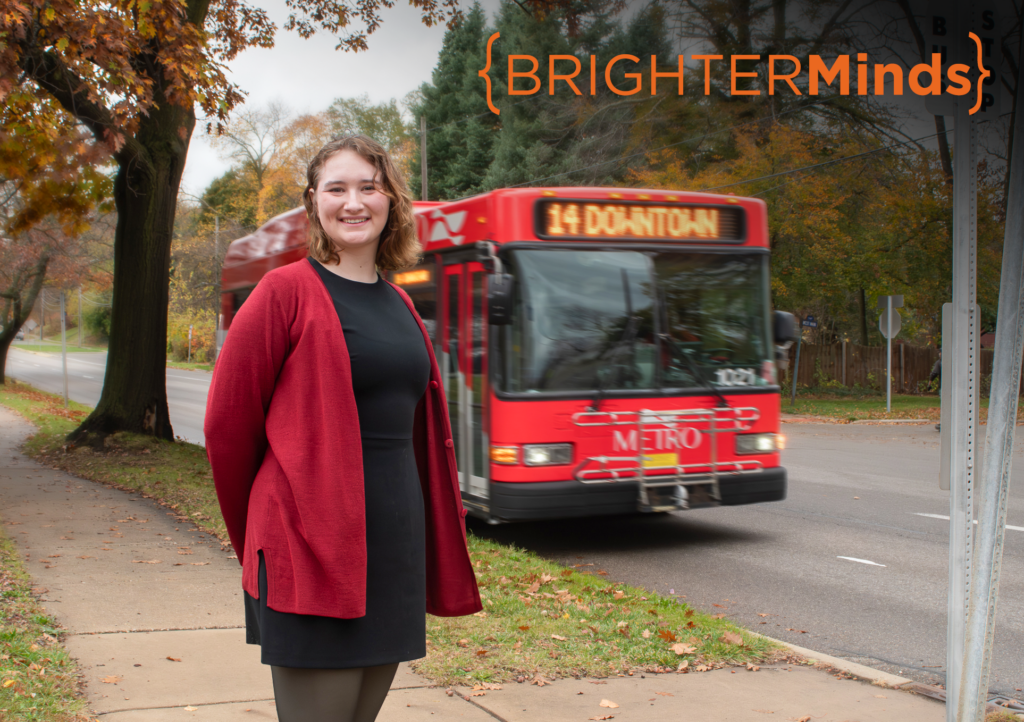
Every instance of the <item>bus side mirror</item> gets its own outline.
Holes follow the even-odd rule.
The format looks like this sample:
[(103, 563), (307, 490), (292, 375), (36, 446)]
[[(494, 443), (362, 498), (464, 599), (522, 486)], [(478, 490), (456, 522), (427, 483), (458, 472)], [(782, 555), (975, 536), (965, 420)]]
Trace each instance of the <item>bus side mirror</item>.
[(773, 331), (774, 341), (777, 345), (781, 345), (794, 342), (797, 337), (796, 324), (795, 317), (790, 313), (782, 311), (775, 311), (773, 314)]
[(511, 323), (513, 300), (513, 275), (502, 273), (497, 273), (488, 276), (488, 323), (492, 325), (506, 325)]

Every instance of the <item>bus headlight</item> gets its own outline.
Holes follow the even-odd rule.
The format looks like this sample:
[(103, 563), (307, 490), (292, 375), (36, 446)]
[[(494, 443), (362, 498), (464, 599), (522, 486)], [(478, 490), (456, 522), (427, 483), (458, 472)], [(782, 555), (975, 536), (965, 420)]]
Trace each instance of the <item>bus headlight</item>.
[(781, 444), (777, 443), (779, 441), (774, 433), (763, 433), (759, 434), (737, 434), (735, 438), (735, 449), (737, 454), (758, 454), (773, 453), (781, 449)]
[(531, 444), (523, 446), (523, 461), (526, 466), (564, 465), (572, 462), (572, 444)]

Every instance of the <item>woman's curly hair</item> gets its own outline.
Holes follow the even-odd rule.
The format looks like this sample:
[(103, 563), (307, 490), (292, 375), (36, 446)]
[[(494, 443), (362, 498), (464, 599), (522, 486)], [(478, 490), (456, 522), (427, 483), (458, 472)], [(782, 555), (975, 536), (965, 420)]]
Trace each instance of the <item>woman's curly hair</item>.
[(331, 157), (344, 150), (354, 151), (377, 170), (379, 188), (390, 200), (387, 222), (381, 234), (375, 261), (377, 268), (386, 271), (400, 270), (416, 264), (421, 250), (417, 237), (413, 208), (405, 180), (384, 148), (376, 141), (363, 135), (337, 137), (324, 145), (307, 167), (307, 186), (302, 198), (308, 220), (308, 255), (323, 263), (337, 263), (340, 259), (339, 252), (320, 222), (315, 201), (315, 191), (319, 184), (324, 166)]

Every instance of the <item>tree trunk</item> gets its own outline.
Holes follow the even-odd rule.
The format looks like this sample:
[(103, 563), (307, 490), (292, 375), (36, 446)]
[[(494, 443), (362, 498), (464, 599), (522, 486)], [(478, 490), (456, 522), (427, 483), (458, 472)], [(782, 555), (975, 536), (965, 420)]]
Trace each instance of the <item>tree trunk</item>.
[(17, 273), (14, 282), (6, 291), (10, 294), (0, 317), (4, 330), (0, 334), (0, 384), (6, 383), (6, 362), (9, 348), (19, 330), (27, 320), (42, 288), (51, 253), (44, 249), (32, 267), (26, 271)]
[(13, 339), (13, 335), (3, 334), (0, 338), (0, 385), (6, 384), (6, 362), (8, 354), (8, 351)]
[(868, 346), (868, 329), (866, 317), (866, 298), (865, 291), (862, 287), (859, 291), (860, 328), (861, 342), (861, 346)]
[[(189, 143), (195, 123), (194, 112), (161, 99), (143, 120), (136, 135), (115, 155), (119, 166), (113, 189), (118, 216), (114, 244), (115, 267), (109, 347), (102, 394), (96, 408), (67, 439), (73, 442), (99, 443), (108, 434), (124, 431), (153, 435), (170, 441), (174, 438), (168, 411), (166, 389), (166, 342), (171, 242), (178, 190)], [(131, 275), (119, 269), (133, 269)]]

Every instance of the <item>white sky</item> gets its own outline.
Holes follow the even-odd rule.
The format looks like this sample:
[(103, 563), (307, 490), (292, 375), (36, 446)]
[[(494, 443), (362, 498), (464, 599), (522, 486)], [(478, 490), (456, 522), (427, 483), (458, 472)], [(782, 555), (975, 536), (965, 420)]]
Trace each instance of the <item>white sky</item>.
[[(399, 1), (394, 8), (382, 11), (382, 26), (368, 39), (369, 51), (354, 53), (334, 50), (336, 39), (322, 33), (304, 41), (297, 33), (281, 30), (288, 15), (283, 0), (269, 0), (264, 6), (279, 29), (274, 49), (255, 48), (244, 51), (230, 65), (230, 79), (248, 93), (246, 104), (252, 107), (262, 107), (273, 101), (281, 102), (298, 114), (324, 110), (336, 98), (368, 94), (372, 102), (378, 103), (393, 98), (400, 100), (409, 92), (429, 81), (443, 42), (445, 26), (428, 28), (421, 23), (419, 11)], [(190, 145), (181, 188), (184, 193), (200, 195), (210, 182), (225, 172), (229, 166), (209, 145), (204, 122), (200, 119)], [(498, 5), (496, 0), (481, 3), (491, 18)]]

